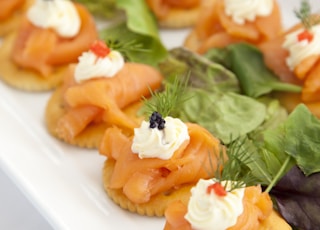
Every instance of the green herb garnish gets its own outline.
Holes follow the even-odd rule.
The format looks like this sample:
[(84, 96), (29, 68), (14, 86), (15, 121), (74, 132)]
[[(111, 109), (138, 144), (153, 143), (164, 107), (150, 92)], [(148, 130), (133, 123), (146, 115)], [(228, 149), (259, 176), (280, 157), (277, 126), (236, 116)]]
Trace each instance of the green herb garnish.
[(163, 60), (167, 56), (167, 51), (159, 40), (148, 35), (138, 33), (130, 29), (126, 23), (127, 21), (120, 20), (122, 21), (113, 23), (109, 26), (99, 31), (99, 37), (103, 40), (109, 45), (115, 49), (121, 50), (126, 59), (132, 62), (144, 63), (153, 66), (157, 66), (159, 62)]
[(320, 23), (320, 18), (318, 17), (313, 17), (311, 14), (311, 9), (310, 4), (308, 0), (302, 0), (301, 3), (300, 8), (299, 10), (295, 10), (294, 12), (297, 18), (301, 20), (301, 22), (305, 28), (307, 30), (311, 29), (311, 27), (315, 25)]
[(143, 45), (135, 40), (134, 40), (123, 42), (119, 40), (115, 39), (106, 39), (106, 43), (109, 48), (115, 50), (119, 51), (124, 57), (126, 61), (131, 61), (130, 54), (132, 52), (150, 52), (150, 50), (144, 48)]
[(176, 76), (173, 83), (166, 83), (163, 91), (158, 92), (154, 92), (150, 90), (151, 94), (151, 99), (142, 98), (145, 103), (146, 113), (149, 117), (155, 111), (162, 115), (162, 117), (171, 116), (175, 116), (179, 110), (180, 106), (187, 100), (189, 99), (185, 93), (187, 89), (189, 77), (180, 77)]
[[(253, 160), (249, 149), (244, 147), (244, 144), (247, 140), (246, 136), (245, 138), (239, 138), (228, 145), (226, 154), (227, 154), (228, 159), (226, 159), (225, 155), (222, 149), (219, 154), (217, 165), (217, 170), (214, 171), (214, 178), (220, 182), (226, 181), (224, 186), (226, 190), (230, 192), (230, 191), (241, 188), (254, 185), (259, 184), (259, 182), (256, 177), (255, 178), (248, 166)], [(211, 165), (212, 169), (214, 167)]]

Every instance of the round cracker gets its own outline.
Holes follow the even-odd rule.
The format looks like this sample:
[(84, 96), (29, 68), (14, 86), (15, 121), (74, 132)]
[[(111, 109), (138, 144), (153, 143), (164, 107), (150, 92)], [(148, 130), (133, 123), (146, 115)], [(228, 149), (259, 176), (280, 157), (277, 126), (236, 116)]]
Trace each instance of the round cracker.
[(161, 27), (166, 28), (179, 28), (190, 27), (194, 25), (197, 20), (198, 16), (199, 16), (200, 6), (197, 7), (189, 9), (187, 9), (181, 10), (183, 9), (177, 9), (173, 8), (169, 10), (169, 12), (164, 18), (158, 19), (158, 22)]
[(109, 188), (109, 185), (114, 166), (116, 161), (108, 159), (105, 162), (103, 170), (103, 180), (104, 188), (110, 198), (117, 204), (122, 208), (131, 212), (136, 213), (140, 215), (153, 216), (160, 216), (158, 217), (164, 216), (165, 211), (171, 202), (178, 200), (182, 202), (187, 205), (190, 195), (190, 191), (194, 184), (190, 184), (182, 186), (178, 189), (170, 191), (171, 192), (160, 193), (154, 196), (146, 203), (138, 204), (133, 202), (128, 199), (122, 191), (122, 189), (113, 189)]
[(11, 61), (11, 52), (14, 41), (17, 33), (11, 33), (5, 37), (2, 44), (0, 48), (0, 77), (4, 82), (13, 87), (19, 89), (27, 91), (44, 91), (51, 90), (55, 88), (61, 84), (64, 74), (67, 69), (67, 65), (56, 68), (50, 76), (44, 77), (37, 73), (37, 72), (19, 67)]
[(69, 144), (85, 148), (98, 148), (99, 144), (107, 127), (108, 126), (104, 123), (91, 124), (77, 136), (73, 138), (67, 138), (61, 135), (57, 131), (57, 125), (60, 118), (63, 117), (66, 112), (63, 102), (63, 93), (62, 85), (55, 90), (49, 99), (45, 111), (45, 119), (47, 128), (49, 132), (55, 137)]

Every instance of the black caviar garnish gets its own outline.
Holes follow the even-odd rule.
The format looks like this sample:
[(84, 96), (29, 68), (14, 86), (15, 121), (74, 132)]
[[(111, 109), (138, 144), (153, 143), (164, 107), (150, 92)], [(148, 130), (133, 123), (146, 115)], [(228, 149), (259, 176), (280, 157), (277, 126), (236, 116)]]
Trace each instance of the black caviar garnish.
[(155, 113), (154, 111), (150, 117), (150, 121), (149, 121), (150, 123), (149, 127), (152, 128), (159, 128), (157, 129), (161, 130), (165, 128), (165, 121), (162, 117), (160, 113), (156, 112)]

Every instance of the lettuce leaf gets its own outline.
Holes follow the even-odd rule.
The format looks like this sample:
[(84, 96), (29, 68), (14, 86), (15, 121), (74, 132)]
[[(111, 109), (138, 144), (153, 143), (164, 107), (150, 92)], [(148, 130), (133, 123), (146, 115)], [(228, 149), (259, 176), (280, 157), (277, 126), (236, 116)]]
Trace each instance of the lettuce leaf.
[(116, 4), (118, 8), (124, 11), (126, 15), (126, 19), (101, 30), (100, 35), (101, 39), (105, 40), (107, 44), (114, 43), (126, 46), (127, 50), (124, 51), (127, 59), (132, 62), (138, 62), (156, 66), (167, 57), (168, 51), (161, 42), (156, 21), (146, 4), (144, 0), (117, 0)]
[(301, 170), (306, 174), (304, 175), (309, 175), (313, 173), (320, 172), (320, 152), (319, 148), (320, 144), (320, 120), (312, 114), (304, 104), (299, 104), (289, 116), (287, 120), (276, 129), (269, 130), (264, 133), (265, 144), (266, 148), (273, 152), (280, 154), (285, 153), (289, 155), (295, 159), (296, 163)]
[(227, 46), (222, 52), (220, 48), (219, 50), (223, 56), (219, 56), (217, 50), (208, 51), (206, 55), (207, 57), (217, 61), (224, 64), (238, 77), (243, 93), (248, 96), (256, 98), (268, 94), (273, 91), (300, 92), (302, 87), (295, 85), (281, 82), (274, 73), (269, 70), (264, 63), (262, 54), (257, 48), (252, 45), (245, 43), (238, 43)]
[(159, 36), (157, 24), (155, 19), (153, 15), (146, 4), (145, 0), (117, 0), (116, 3), (117, 7), (125, 11), (127, 18), (127, 27), (132, 31), (139, 34), (151, 37), (153, 39), (159, 39)]
[(246, 143), (246, 148), (250, 150), (252, 161), (248, 166), (261, 184), (268, 186), (267, 190), (269, 191), (279, 180), (283, 176), (295, 165), (296, 165), (307, 175), (320, 171), (320, 156), (318, 148), (320, 137), (320, 120), (315, 117), (307, 108), (305, 105), (301, 104), (290, 114), (286, 120), (279, 124), (268, 125), (266, 130), (256, 130), (249, 135), (251, 142)]
[(212, 134), (227, 144), (243, 135), (250, 133), (262, 124), (266, 115), (266, 109), (265, 105), (249, 97), (231, 92), (211, 92), (201, 89), (191, 88), (189, 91), (190, 96), (188, 102), (183, 105), (180, 109), (179, 117), (183, 120), (197, 123), (209, 130)]
[[(281, 124), (287, 119), (288, 115), (287, 111), (280, 105), (279, 101), (268, 97), (264, 97), (257, 100), (266, 105), (266, 115), (263, 123), (254, 130), (247, 135), (249, 141), (243, 142), (243, 148), (247, 150), (248, 157), (251, 158), (251, 162), (247, 166), (251, 171), (252, 175), (256, 178), (259, 183), (263, 185), (267, 185), (271, 184), (281, 169), (281, 168), (286, 161), (288, 157), (285, 153), (281, 154), (276, 153), (272, 152), (265, 148), (264, 143), (264, 138), (263, 133), (267, 130), (277, 128)], [(284, 170), (280, 176), (285, 174), (288, 169), (293, 165), (293, 162), (288, 162)]]
[[(164, 76), (170, 77), (171, 76), (175, 77), (177, 75), (188, 76), (189, 85), (195, 88), (200, 88), (209, 91), (221, 91), (238, 92), (240, 91), (239, 82), (235, 75), (229, 70), (222, 65), (217, 63), (213, 62), (207, 58), (193, 52), (187, 49), (182, 47), (178, 47), (173, 49), (169, 51), (169, 55), (167, 59), (159, 64), (160, 69)], [(174, 80), (166, 79), (172, 82)]]

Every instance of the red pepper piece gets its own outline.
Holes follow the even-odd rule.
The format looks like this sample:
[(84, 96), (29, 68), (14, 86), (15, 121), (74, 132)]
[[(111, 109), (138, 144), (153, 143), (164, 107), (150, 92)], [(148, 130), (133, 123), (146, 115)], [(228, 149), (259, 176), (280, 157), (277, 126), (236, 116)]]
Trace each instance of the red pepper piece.
[(210, 194), (212, 190), (217, 194), (215, 195), (221, 196), (225, 196), (227, 195), (227, 191), (225, 189), (220, 183), (216, 182), (217, 183), (212, 184), (207, 187), (207, 193)]
[(96, 55), (99, 57), (103, 57), (102, 58), (107, 56), (111, 51), (109, 47), (107, 47), (107, 46), (104, 42), (100, 40), (96, 40), (96, 42), (95, 40), (91, 46), (90, 45), (90, 50)]
[(300, 42), (304, 40), (308, 40), (306, 41), (311, 42), (313, 38), (313, 34), (309, 31), (307, 30), (305, 30), (303, 31), (297, 35), (298, 41)]

